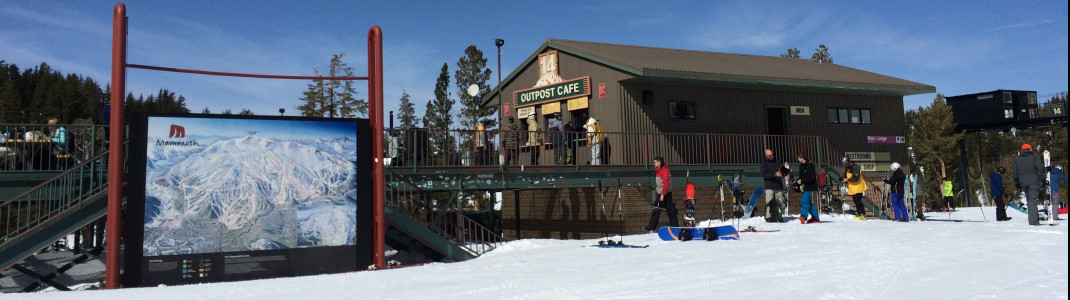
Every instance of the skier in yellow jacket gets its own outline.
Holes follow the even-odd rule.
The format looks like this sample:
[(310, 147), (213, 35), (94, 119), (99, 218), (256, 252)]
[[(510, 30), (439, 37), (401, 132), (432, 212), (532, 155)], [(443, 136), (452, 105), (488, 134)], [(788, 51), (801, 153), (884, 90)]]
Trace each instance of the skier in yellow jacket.
[(869, 188), (860, 172), (860, 167), (845, 156), (842, 161), (844, 163), (845, 171), (845, 177), (841, 179), (841, 182), (846, 183), (848, 188), (848, 195), (851, 195), (855, 205), (856, 215), (855, 219), (864, 220), (866, 219), (865, 214), (866, 214), (863, 202), (863, 192)]

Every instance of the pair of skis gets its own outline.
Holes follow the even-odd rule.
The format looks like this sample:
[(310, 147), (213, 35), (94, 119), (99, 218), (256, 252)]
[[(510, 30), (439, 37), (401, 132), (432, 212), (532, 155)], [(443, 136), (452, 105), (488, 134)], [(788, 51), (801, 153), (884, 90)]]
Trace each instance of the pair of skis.
[(628, 245), (623, 242), (624, 230), (624, 224), (622, 212), (621, 194), (622, 184), (618, 177), (617, 197), (616, 200), (618, 204), (618, 214), (620, 226), (620, 237), (618, 241), (611, 239), (609, 235), (607, 209), (606, 211), (605, 197), (601, 180), (598, 181), (598, 189), (601, 200), (603, 220), (603, 236), (605, 240), (599, 240), (598, 244), (592, 247), (607, 248), (645, 248), (649, 245)]

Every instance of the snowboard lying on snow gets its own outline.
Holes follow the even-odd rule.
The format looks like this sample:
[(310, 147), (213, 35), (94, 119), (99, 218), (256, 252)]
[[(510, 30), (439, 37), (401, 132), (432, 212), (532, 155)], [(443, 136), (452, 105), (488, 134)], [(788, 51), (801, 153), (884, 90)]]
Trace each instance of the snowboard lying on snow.
[(706, 240), (710, 241), (717, 240), (739, 240), (739, 233), (732, 225), (725, 225), (714, 227), (673, 227), (663, 226), (658, 229), (658, 237), (665, 241), (672, 241), (677, 240), (681, 241), (694, 240)]

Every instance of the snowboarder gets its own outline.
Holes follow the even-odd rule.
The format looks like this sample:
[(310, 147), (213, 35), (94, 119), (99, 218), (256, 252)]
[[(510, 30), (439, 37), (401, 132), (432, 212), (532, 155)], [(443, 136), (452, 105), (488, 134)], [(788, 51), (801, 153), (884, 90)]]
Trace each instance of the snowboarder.
[[(814, 198), (813, 196), (818, 189), (818, 181), (815, 172), (815, 168), (812, 162), (810, 162), (805, 154), (799, 153), (797, 157), (800, 167), (799, 178), (795, 183), (801, 185), (802, 189), (801, 196), (801, 210), (799, 219), (801, 223), (820, 223), (820, 217), (816, 206), (812, 202)], [(807, 221), (808, 216), (811, 218)]]
[(904, 201), (904, 186), (905, 175), (899, 163), (893, 162), (889, 169), (893, 172), (889, 179), (884, 179), (885, 183), (889, 184), (890, 199), (892, 204), (895, 220), (901, 222), (909, 222), (909, 216)]
[(1051, 212), (1049, 212), (1054, 220), (1063, 220), (1058, 217), (1058, 212), (1060, 209), (1060, 205), (1061, 199), (1059, 195), (1059, 191), (1060, 181), (1067, 182), (1067, 178), (1064, 174), (1061, 165), (1053, 168), (1050, 173), (1050, 180), (1049, 184), (1050, 192), (1050, 200), (1052, 204)]
[(851, 196), (855, 205), (856, 216), (855, 219), (862, 220), (866, 220), (866, 216), (865, 208), (863, 204), (863, 192), (869, 189), (860, 171), (860, 167), (847, 157), (845, 157), (841, 160), (844, 164), (845, 170), (845, 175), (840, 181), (847, 184), (848, 193), (847, 194)]
[(676, 208), (672, 201), (671, 182), (671, 176), (669, 168), (664, 162), (662, 157), (654, 157), (656, 197), (654, 200), (654, 208), (648, 224), (642, 228), (647, 232), (656, 230), (660, 217), (661, 212), (665, 212), (668, 216), (670, 227), (678, 227), (677, 214)]
[(1032, 147), (1028, 144), (1023, 144), (1019, 153), (1019, 157), (1014, 160), (1014, 165), (1013, 178), (1015, 182), (1015, 187), (1022, 190), (1026, 193), (1028, 223), (1031, 225), (1040, 225), (1037, 204), (1037, 199), (1041, 183), (1043, 180), (1042, 170), (1044, 170), (1043, 166), (1032, 151)]
[(996, 221), (1007, 221), (1013, 218), (1006, 216), (1006, 205), (1003, 198), (1007, 195), (1003, 183), (1003, 175), (1007, 172), (1004, 167), (1000, 166), (990, 174), (990, 182), (991, 186), (990, 190), (990, 194), (996, 205)]
[(781, 171), (781, 163), (773, 156), (773, 151), (769, 149), (764, 149), (765, 156), (761, 163), (760, 170), (764, 180), (764, 188), (766, 208), (766, 212), (765, 217), (767, 221), (774, 222), (779, 222), (782, 218), (782, 214), (780, 209), (782, 201), (787, 196), (783, 180), (784, 175)]

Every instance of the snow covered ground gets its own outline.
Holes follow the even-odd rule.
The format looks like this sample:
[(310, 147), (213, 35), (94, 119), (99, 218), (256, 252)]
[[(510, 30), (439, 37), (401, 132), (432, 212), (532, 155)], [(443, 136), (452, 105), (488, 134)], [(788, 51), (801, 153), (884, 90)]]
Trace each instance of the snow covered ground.
[[(595, 244), (597, 240), (524, 240), (511, 242), (475, 260), (378, 271), (228, 283), (131, 289), (0, 295), (3, 299), (618, 299), (623, 298), (656, 299), (1068, 299), (1068, 227), (1065, 221), (1056, 226), (1027, 226), (1025, 215), (1010, 209), (1010, 222), (930, 222), (900, 223), (879, 220), (857, 221), (845, 216), (822, 216), (824, 224), (767, 224), (754, 217), (741, 225), (782, 231), (771, 233), (742, 233), (740, 241), (663, 242), (653, 234), (624, 236), (625, 243), (651, 245), (644, 249), (606, 249), (583, 247)], [(980, 208), (972, 207), (952, 213), (952, 219), (984, 221)], [(994, 220), (994, 208), (984, 208), (989, 221)], [(947, 214), (931, 213), (930, 217), (947, 219)]]

